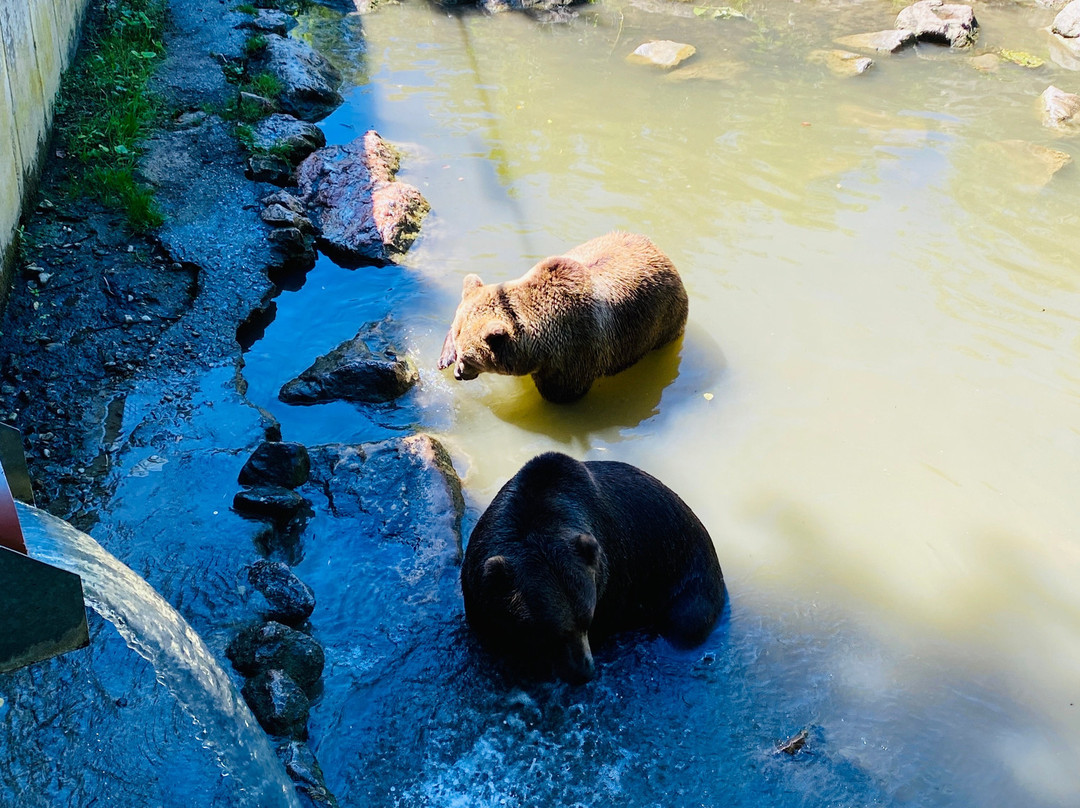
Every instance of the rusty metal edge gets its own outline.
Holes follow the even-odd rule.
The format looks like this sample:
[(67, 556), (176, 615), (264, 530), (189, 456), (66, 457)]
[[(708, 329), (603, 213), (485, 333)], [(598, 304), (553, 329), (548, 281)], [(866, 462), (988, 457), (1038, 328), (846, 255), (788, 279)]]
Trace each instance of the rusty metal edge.
[(14, 499), (9, 488), (2, 464), (0, 464), (0, 546), (23, 554), (27, 556), (27, 550), (21, 527), (15, 507)]

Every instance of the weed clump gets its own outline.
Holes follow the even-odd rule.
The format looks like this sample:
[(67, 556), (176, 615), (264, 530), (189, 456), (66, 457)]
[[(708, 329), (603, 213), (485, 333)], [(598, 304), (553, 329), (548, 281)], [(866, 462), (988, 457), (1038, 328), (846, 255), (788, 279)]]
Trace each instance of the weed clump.
[(71, 70), (65, 74), (57, 107), (58, 131), (69, 156), (80, 163), (83, 170), (72, 175), (69, 191), (72, 195), (84, 195), (123, 211), (132, 230), (140, 232), (159, 226), (164, 220), (150, 190), (134, 178), (140, 143), (163, 115), (163, 104), (148, 91), (147, 85), (164, 51), (162, 33), (165, 20), (165, 0), (112, 0), (87, 19), (82, 48)]

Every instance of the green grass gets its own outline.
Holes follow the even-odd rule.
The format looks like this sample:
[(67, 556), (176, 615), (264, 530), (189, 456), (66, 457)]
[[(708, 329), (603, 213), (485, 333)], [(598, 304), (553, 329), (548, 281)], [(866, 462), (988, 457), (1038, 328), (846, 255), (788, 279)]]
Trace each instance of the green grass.
[(81, 163), (82, 172), (74, 172), (69, 190), (74, 195), (86, 195), (125, 212), (130, 227), (138, 233), (160, 225), (164, 221), (150, 190), (138, 184), (134, 177), (140, 143), (152, 128), (164, 118), (162, 103), (148, 93), (147, 84), (164, 50), (161, 37), (165, 16), (165, 0), (113, 0), (88, 19), (83, 44), (73, 68), (65, 75), (57, 109), (57, 126), (69, 156)]
[(250, 58), (260, 53), (266, 48), (267, 42), (266, 36), (262, 34), (255, 34), (248, 37), (243, 45), (243, 49), (246, 56)]

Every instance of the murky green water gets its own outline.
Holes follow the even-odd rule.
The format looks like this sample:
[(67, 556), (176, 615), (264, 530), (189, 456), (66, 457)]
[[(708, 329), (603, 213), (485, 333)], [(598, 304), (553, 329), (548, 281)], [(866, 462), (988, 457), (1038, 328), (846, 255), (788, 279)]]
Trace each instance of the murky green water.
[[(516, 14), (454, 16), (420, 3), (386, 7), (364, 18), (320, 15), (298, 32), (345, 64), (357, 88), (323, 126), (331, 143), (347, 142), (371, 126), (406, 150), (400, 178), (420, 186), (433, 206), (421, 239), (400, 268), (344, 270), (322, 260), (301, 290), (278, 299), (278, 317), (248, 355), (250, 394), (282, 421), (285, 438), (309, 442), (377, 438), (415, 421), (449, 444), (473, 506), (481, 509), (526, 459), (545, 449), (636, 463), (663, 479), (692, 505), (712, 533), (733, 597), (726, 669), (731, 711), (715, 703), (661, 728), (656, 762), (630, 740), (604, 753), (652, 779), (635, 803), (634, 788), (617, 788), (618, 801), (635, 804), (754, 804), (754, 790), (679, 791), (677, 786), (717, 775), (715, 755), (763, 740), (748, 729), (774, 699), (786, 704), (804, 689), (809, 701), (783, 714), (822, 729), (826, 754), (859, 770), (851, 791), (815, 802), (812, 776), (782, 792), (798, 804), (1076, 804), (1080, 753), (1080, 505), (1080, 170), (1072, 164), (1049, 180), (1007, 141), (1021, 140), (1080, 157), (1080, 143), (1042, 127), (1037, 98), (1049, 84), (1080, 92), (1080, 74), (1053, 65), (976, 70), (971, 57), (1004, 48), (1048, 56), (1045, 28), (1055, 12), (1009, 4), (975, 6), (983, 30), (972, 52), (926, 46), (877, 60), (866, 75), (841, 79), (807, 58), (837, 36), (889, 28), (899, 7), (886, 3), (750, 2), (746, 20), (695, 16), (690, 4), (644, 1), (583, 6), (570, 25), (544, 27)], [(434, 367), (467, 271), (493, 282), (517, 277), (538, 259), (616, 227), (646, 233), (672, 256), (692, 298), (687, 336), (566, 408), (543, 403), (528, 380), (489, 378), (458, 384)], [(388, 311), (403, 325), (423, 383), (405, 408), (365, 414), (345, 405), (294, 409), (275, 402), (277, 388), (316, 357)], [(420, 791), (439, 805), (499, 790), (470, 791), (461, 766), (521, 766), (497, 734), (457, 757), (448, 753)], [(637, 44), (656, 37), (692, 43), (698, 54), (668, 74), (624, 61)], [(675, 739), (671, 733), (694, 716), (725, 716), (741, 733)], [(326, 774), (339, 791), (353, 788), (345, 763)], [(679, 769), (677, 746), (708, 766)], [(651, 677), (647, 659), (639, 670), (620, 660), (628, 677)], [(680, 688), (681, 673), (666, 669), (662, 689)], [(773, 663), (766, 674), (752, 663), (771, 649)], [(583, 799), (577, 792), (553, 789), (548, 799)], [(316, 741), (326, 767), (334, 740)]]

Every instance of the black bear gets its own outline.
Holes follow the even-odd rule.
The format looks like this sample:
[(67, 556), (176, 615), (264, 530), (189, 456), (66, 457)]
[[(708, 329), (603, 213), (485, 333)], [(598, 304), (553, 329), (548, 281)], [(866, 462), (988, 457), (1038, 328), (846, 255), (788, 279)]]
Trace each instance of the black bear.
[(656, 630), (677, 646), (691, 647), (705, 641), (723, 610), (726, 594), (722, 572), (709, 533), (688, 506), (676, 494), (652, 476), (629, 464), (609, 461), (582, 461), (551, 451), (531, 459), (501, 489), (474, 528), (465, 551), (461, 577), (467, 621), (486, 647), (531, 664), (553, 667), (564, 679), (583, 683), (596, 673), (589, 641), (624, 629)]

